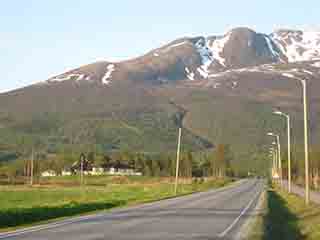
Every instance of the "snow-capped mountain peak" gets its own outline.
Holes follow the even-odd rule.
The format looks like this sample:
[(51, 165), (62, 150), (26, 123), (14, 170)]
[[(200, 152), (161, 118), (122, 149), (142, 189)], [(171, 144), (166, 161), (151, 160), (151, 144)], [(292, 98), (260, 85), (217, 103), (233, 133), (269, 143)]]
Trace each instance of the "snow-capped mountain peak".
[(230, 37), (230, 33), (226, 34), (227, 35), (217, 37), (215, 40), (208, 40), (208, 45), (210, 50), (211, 50), (213, 57), (220, 65), (225, 66), (226, 64), (226, 60), (223, 56), (223, 51), (226, 44), (229, 41)]
[(145, 55), (131, 60), (116, 63), (108, 62), (99, 62), (85, 66), (72, 70), (49, 79), (46, 83), (58, 84), (56, 82), (63, 82), (81, 84), (94, 83), (104, 85), (116, 85), (117, 81), (127, 80), (152, 81), (162, 84), (169, 81), (182, 80), (195, 80), (194, 83), (198, 84), (197, 80), (216, 78), (232, 72), (238, 72), (247, 71), (252, 72), (261, 66), (273, 64), (283, 64), (299, 62), (320, 60), (320, 31), (278, 30), (271, 34), (258, 33), (248, 28), (242, 27), (232, 29), (223, 35), (191, 37), (186, 37), (178, 39), (166, 45), (151, 51)]
[(287, 58), (288, 62), (309, 61), (316, 60), (320, 59), (320, 32), (316, 31), (310, 31), (288, 30), (278, 30), (270, 35), (273, 40), (282, 52)]

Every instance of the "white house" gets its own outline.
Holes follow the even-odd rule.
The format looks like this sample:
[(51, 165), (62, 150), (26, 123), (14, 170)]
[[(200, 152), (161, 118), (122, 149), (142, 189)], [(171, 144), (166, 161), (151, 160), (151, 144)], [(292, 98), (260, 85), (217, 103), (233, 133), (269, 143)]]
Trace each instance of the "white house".
[(52, 177), (57, 176), (57, 173), (53, 170), (47, 170), (41, 173), (42, 178), (43, 177)]
[(134, 169), (130, 168), (119, 168), (111, 167), (107, 169), (107, 174), (114, 175), (119, 175), (136, 176), (140, 176), (143, 174), (140, 172), (136, 172)]
[(91, 171), (90, 172), (91, 175), (101, 175), (105, 174), (105, 172), (104, 168), (100, 167), (93, 167)]
[(67, 170), (63, 170), (61, 173), (62, 176), (71, 176), (72, 174), (72, 172)]

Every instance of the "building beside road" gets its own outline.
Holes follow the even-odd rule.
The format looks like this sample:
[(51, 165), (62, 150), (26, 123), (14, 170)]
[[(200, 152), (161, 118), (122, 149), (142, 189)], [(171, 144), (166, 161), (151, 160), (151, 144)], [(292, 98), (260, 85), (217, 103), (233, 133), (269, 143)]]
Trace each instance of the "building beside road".
[[(132, 167), (127, 164), (116, 161), (118, 162), (113, 162), (106, 164), (102, 166), (97, 166), (90, 164), (87, 163), (82, 165), (83, 174), (86, 175), (98, 176), (103, 175), (113, 175), (134, 176), (141, 176), (142, 172), (137, 171)], [(65, 176), (69, 176), (77, 174), (79, 174), (81, 170), (81, 165), (77, 162), (76, 162), (72, 165), (71, 169), (65, 169), (60, 172), (62, 173), (59, 173), (53, 170), (49, 169), (42, 172), (41, 175), (42, 177), (46, 177)]]
[(52, 170), (47, 170), (41, 173), (42, 178), (43, 177), (53, 177), (58, 175), (56, 171)]

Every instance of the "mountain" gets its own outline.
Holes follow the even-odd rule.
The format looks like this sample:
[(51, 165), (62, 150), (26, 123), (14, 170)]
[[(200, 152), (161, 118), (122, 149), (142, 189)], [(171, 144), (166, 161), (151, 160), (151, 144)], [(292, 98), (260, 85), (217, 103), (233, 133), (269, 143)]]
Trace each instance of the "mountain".
[(289, 62), (303, 61), (318, 60), (320, 59), (320, 32), (310, 31), (306, 31), (288, 30), (282, 29), (284, 30), (279, 30), (270, 35), (272, 39), (280, 50), (286, 57)]
[(0, 134), (5, 137), (0, 140), (0, 145), (21, 142), (21, 136), (27, 139), (38, 138), (54, 151), (62, 146), (77, 145), (97, 145), (104, 151), (129, 149), (151, 152), (171, 151), (175, 149), (177, 128), (182, 125), (184, 129), (183, 142), (184, 149), (203, 150), (210, 148), (219, 143), (231, 144), (239, 166), (250, 158), (255, 158), (259, 161), (258, 153), (264, 150), (270, 141), (264, 134), (272, 128), (282, 133), (285, 128), (284, 122), (271, 113), (276, 106), (289, 113), (293, 116), (295, 144), (299, 145), (302, 136), (301, 127), (302, 121), (301, 88), (296, 78), (307, 78), (311, 113), (312, 144), (316, 146), (320, 133), (316, 124), (319, 118), (320, 62), (320, 33), (291, 30), (278, 30), (271, 34), (262, 34), (247, 28), (235, 28), (220, 36), (198, 37), (185, 37), (153, 50), (140, 57), (128, 61), (116, 62), (101, 61), (71, 70), (36, 84), (0, 95)]
[(61, 82), (68, 80), (73, 80), (77, 82), (93, 82), (107, 85), (119, 79), (132, 80), (141, 80), (152, 81), (156, 83), (163, 83), (173, 80), (198, 80), (210, 78), (210, 75), (219, 72), (224, 72), (228, 70), (257, 66), (265, 64), (278, 63), (291, 63), (303, 61), (309, 61), (320, 60), (320, 32), (307, 32), (291, 30), (278, 30), (269, 35), (256, 32), (247, 28), (236, 28), (221, 36), (182, 38), (174, 41), (160, 48), (154, 50), (141, 57), (131, 60), (118, 63), (104, 62), (99, 62), (75, 69), (49, 79), (47, 83)]

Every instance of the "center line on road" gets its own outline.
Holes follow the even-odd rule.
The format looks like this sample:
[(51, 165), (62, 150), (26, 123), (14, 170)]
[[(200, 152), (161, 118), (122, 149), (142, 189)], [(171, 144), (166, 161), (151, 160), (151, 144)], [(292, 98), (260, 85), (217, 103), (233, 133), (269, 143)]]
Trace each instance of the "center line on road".
[(251, 206), (256, 199), (261, 193), (261, 191), (259, 191), (254, 197), (241, 212), (239, 216), (225, 229), (222, 233), (218, 234), (218, 237), (222, 238), (223, 237), (234, 227), (241, 218), (247, 211)]

